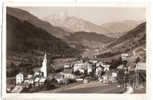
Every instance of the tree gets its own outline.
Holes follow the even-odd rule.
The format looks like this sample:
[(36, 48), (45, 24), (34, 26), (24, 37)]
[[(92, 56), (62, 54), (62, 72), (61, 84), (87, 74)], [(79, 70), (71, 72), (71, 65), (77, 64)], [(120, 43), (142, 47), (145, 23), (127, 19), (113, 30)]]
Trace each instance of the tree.
[(135, 63), (136, 63), (140, 62), (140, 58), (138, 56), (135, 61)]

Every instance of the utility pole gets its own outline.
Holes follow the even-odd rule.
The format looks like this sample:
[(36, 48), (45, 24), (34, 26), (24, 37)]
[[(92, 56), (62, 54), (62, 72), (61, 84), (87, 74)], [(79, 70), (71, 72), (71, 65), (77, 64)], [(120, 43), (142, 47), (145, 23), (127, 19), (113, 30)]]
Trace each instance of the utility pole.
[(135, 86), (136, 84), (135, 88), (138, 88), (139, 82), (139, 78), (138, 65), (139, 60), (140, 62), (139, 56), (136, 60), (136, 64), (135, 73), (136, 77), (135, 75), (136, 81), (136, 83)]
[(138, 64), (136, 62), (136, 88), (138, 88), (139, 82), (139, 75), (138, 68)]
[(128, 64), (127, 60), (128, 54), (127, 53), (123, 53), (122, 55), (121, 53), (122, 62), (124, 74), (123, 80), (123, 84), (124, 88), (127, 88), (127, 84), (129, 75), (127, 74), (129, 74), (128, 69), (127, 62)]

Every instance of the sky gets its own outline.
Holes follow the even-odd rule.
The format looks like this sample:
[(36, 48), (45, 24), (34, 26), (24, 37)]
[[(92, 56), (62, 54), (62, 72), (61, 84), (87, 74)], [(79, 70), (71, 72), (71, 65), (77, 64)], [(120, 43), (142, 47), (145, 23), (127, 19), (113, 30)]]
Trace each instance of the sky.
[(27, 11), (31, 13), (41, 19), (43, 19), (49, 16), (56, 14), (63, 14), (63, 13), (68, 16), (75, 16), (75, 17), (83, 19), (99, 25), (106, 23), (112, 22), (116, 22), (126, 20), (134, 20), (138, 21), (141, 20), (145, 20), (145, 8), (139, 7), (107, 7), (17, 7), (19, 8)]

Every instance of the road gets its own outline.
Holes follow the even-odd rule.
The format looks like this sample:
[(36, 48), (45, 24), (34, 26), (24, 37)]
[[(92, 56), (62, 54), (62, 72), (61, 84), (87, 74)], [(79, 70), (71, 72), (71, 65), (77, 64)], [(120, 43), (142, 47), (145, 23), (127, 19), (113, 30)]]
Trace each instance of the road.
[(13, 90), (12, 89), (12, 93), (19, 93), (23, 90), (23, 86), (15, 86)]
[(124, 91), (124, 89), (122, 88), (117, 87), (117, 84), (104, 84), (100, 82), (96, 81), (92, 81), (94, 82), (90, 82), (85, 84), (82, 84), (84, 83), (76, 85), (71, 87), (61, 88), (60, 90), (60, 88), (56, 90), (57, 89), (53, 90), (47, 91), (42, 91), (43, 94), (44, 92), (47, 93), (123, 93)]
[(78, 88), (72, 87), (72, 88), (60, 91), (57, 93), (123, 93), (124, 91), (124, 89), (122, 88), (117, 87), (117, 85), (115, 84), (104, 84), (106, 85), (103, 84), (102, 86), (102, 83), (98, 83), (101, 84), (101, 85), (90, 86), (88, 88), (87, 84), (82, 84), (78, 86), (75, 86)]

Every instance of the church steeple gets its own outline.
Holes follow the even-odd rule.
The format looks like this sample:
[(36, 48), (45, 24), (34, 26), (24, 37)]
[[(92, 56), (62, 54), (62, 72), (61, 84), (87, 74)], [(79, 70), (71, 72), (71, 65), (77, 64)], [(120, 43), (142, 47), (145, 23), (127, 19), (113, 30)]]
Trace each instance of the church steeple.
[(46, 51), (44, 57), (42, 64), (42, 66), (40, 70), (41, 70), (41, 73), (42, 71), (45, 78), (47, 77), (47, 62)]

